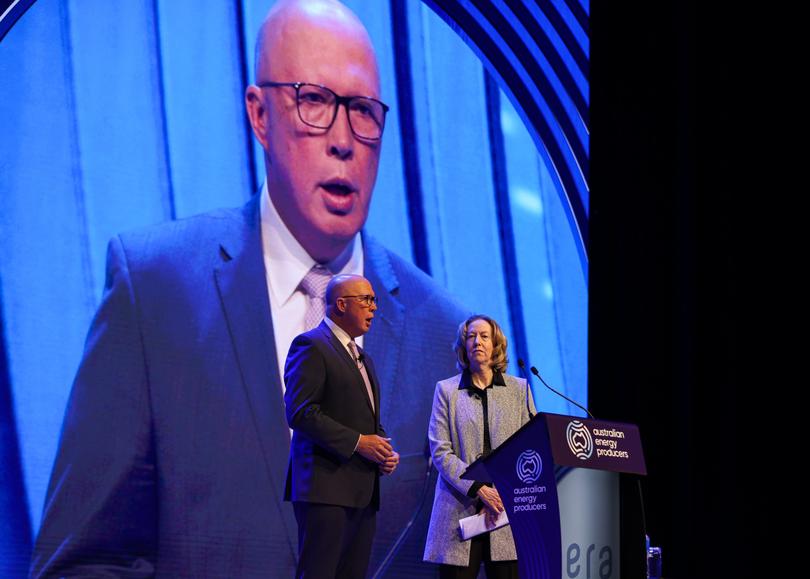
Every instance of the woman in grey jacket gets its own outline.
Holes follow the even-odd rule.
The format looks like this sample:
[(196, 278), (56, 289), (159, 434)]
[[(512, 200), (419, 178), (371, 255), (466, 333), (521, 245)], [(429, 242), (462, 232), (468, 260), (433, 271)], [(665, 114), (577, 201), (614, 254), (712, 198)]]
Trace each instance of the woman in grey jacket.
[(484, 510), (488, 525), (492, 525), (503, 507), (498, 491), (491, 482), (463, 480), (459, 478), (470, 463), (496, 448), (530, 419), (529, 406), (534, 414), (534, 406), (526, 380), (503, 373), (507, 366), (507, 341), (499, 325), (486, 315), (473, 315), (459, 326), (455, 349), (460, 374), (437, 383), (428, 434), (433, 461), (439, 474), (423, 560), (440, 564), (440, 577), (445, 578), (475, 578), (483, 561), (488, 578), (517, 578), (517, 558), (511, 530), (508, 525), (462, 542), (459, 531), (459, 520)]

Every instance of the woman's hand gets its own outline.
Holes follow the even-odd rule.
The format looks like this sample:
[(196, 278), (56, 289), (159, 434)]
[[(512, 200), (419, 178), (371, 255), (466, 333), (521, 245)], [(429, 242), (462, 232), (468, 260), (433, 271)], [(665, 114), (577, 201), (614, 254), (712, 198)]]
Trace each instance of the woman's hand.
[(479, 488), (477, 493), (484, 504), (485, 515), (487, 526), (491, 527), (495, 525), (497, 519), (500, 512), (503, 512), (504, 509), (502, 501), (497, 491), (494, 487), (483, 486)]

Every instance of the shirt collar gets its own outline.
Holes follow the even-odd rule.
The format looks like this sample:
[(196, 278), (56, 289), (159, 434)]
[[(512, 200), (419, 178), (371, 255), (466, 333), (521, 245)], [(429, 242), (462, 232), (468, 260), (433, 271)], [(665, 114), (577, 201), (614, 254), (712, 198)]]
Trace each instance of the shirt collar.
[[(282, 220), (270, 198), (266, 181), (261, 188), (260, 208), (262, 241), (262, 248), (269, 280), (270, 291), (277, 304), (281, 305), (287, 302), (298, 288), (305, 275), (316, 263), (293, 235)], [(334, 274), (347, 273), (362, 275), (364, 267), (361, 234), (358, 232), (345, 251), (334, 260), (324, 265)]]
[[(471, 372), (466, 368), (462, 373), (459, 384), (459, 390), (466, 389), (470, 390), (470, 395), (476, 391), (480, 389), (473, 385), (471, 378)], [(493, 370), (493, 375), (491, 383), (486, 387), (488, 388), (494, 386), (507, 386), (501, 372), (497, 370)]]
[(338, 339), (344, 347), (348, 347), (348, 343), (352, 341), (352, 338), (339, 326), (332, 320), (328, 317), (324, 317), (324, 321), (333, 333)]

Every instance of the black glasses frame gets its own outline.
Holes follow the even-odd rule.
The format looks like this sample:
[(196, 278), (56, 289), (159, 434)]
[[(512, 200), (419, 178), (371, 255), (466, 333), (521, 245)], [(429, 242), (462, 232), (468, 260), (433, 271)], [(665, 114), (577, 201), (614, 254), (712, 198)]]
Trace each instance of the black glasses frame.
[[(337, 113), (341, 104), (345, 106), (350, 128), (355, 136), (361, 139), (372, 141), (377, 141), (381, 139), (384, 130), (386, 115), (391, 108), (381, 101), (372, 97), (359, 95), (351, 96), (343, 96), (339, 95), (329, 88), (323, 85), (313, 83), (299, 82), (279, 82), (268, 81), (256, 84), (260, 88), (293, 87), (296, 91), (296, 107), (299, 118), (303, 123), (314, 128), (329, 130), (333, 125), (337, 117)], [(333, 95), (335, 99), (335, 103), (331, 120), (327, 126), (314, 124), (305, 120), (301, 112), (300, 105), (300, 89), (306, 86), (313, 86), (327, 91)], [(380, 128), (380, 134), (376, 137), (372, 137), (359, 134), (352, 125), (350, 110), (350, 104), (357, 99), (369, 100), (381, 105), (383, 112)]]
[(362, 294), (360, 295), (348, 295), (338, 296), (341, 298), (355, 298), (363, 302), (365, 306), (370, 308), (373, 305), (378, 305), (377, 297), (369, 294)]

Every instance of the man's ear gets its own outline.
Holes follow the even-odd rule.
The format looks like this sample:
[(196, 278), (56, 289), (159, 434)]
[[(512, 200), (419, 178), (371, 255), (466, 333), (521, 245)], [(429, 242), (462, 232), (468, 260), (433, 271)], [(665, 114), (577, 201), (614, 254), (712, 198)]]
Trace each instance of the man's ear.
[(245, 104), (248, 117), (254, 134), (257, 139), (266, 151), (268, 144), (269, 127), (268, 124), (268, 112), (265, 103), (262, 89), (254, 85), (249, 85), (245, 92)]
[(335, 304), (335, 309), (341, 314), (345, 313), (346, 309), (346, 301), (344, 298), (340, 297), (336, 299)]

